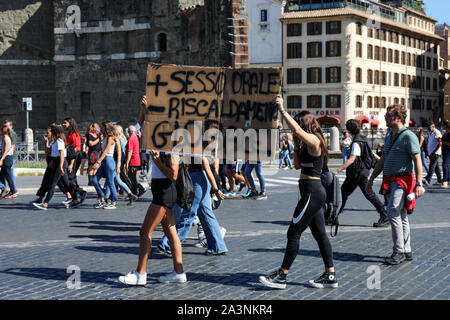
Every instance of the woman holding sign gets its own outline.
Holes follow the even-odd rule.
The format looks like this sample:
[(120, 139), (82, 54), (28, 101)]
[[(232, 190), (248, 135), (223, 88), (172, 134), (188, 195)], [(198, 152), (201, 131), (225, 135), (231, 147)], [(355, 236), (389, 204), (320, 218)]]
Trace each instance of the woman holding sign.
[(333, 264), (332, 249), (326, 233), (324, 216), (322, 210), (326, 200), (326, 192), (320, 180), (323, 167), (327, 164), (327, 147), (320, 126), (314, 116), (309, 111), (304, 111), (298, 114), (294, 120), (284, 109), (282, 96), (278, 95), (274, 101), (289, 127), (294, 135), (294, 164), (296, 169), (301, 169), (299, 184), (301, 198), (297, 205), (287, 233), (288, 240), (283, 261), (280, 268), (269, 275), (259, 277), (260, 282), (269, 287), (285, 290), (288, 271), (294, 261), (299, 250), (299, 244), (302, 233), (309, 227), (313, 236), (318, 243), (325, 266), (325, 271), (318, 279), (309, 281), (310, 286), (317, 288), (337, 288), (338, 284)]
[[(140, 231), (140, 243), (138, 263), (136, 270), (132, 271), (126, 275), (118, 277), (120, 282), (129, 285), (145, 285), (147, 282), (147, 275), (146, 270), (152, 244), (152, 234), (158, 224), (162, 224), (163, 230), (169, 241), (171, 249), (173, 253), (173, 261), (174, 271), (165, 276), (159, 278), (159, 282), (175, 282), (182, 283), (187, 281), (186, 274), (183, 269), (182, 260), (182, 249), (175, 225), (174, 216), (172, 209), (176, 202), (177, 194), (175, 183), (178, 175), (178, 156), (164, 155), (157, 151), (151, 150), (152, 174), (151, 188), (153, 195), (153, 199), (147, 213)], [(145, 95), (141, 102), (142, 109), (140, 114), (143, 115), (143, 109), (147, 103)], [(142, 124), (143, 117), (142, 115), (140, 123)]]

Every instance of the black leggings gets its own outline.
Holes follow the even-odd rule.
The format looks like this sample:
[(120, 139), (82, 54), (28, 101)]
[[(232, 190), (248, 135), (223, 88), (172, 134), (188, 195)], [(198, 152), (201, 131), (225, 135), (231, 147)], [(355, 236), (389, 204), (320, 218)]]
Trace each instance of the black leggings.
[(287, 234), (287, 242), (286, 249), (282, 265), (282, 269), (289, 270), (298, 253), (300, 245), (300, 238), (303, 232), (309, 227), (313, 236), (317, 242), (326, 268), (333, 268), (332, 248), (326, 233), (323, 209), (326, 199), (326, 192), (320, 180), (303, 179), (299, 181), (299, 186), (301, 198), (297, 205), (290, 225)]

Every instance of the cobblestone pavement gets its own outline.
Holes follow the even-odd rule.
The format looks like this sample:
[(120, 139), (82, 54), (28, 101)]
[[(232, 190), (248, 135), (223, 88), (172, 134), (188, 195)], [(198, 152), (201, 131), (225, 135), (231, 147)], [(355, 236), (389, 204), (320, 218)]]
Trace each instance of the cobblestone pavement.
[[(196, 231), (194, 227), (183, 246), (183, 260), (188, 279), (187, 283), (170, 285), (157, 283), (157, 277), (172, 270), (172, 260), (155, 249), (163, 233), (159, 226), (156, 230), (148, 268), (148, 282), (146, 287), (128, 287), (118, 283), (117, 277), (136, 268), (139, 242), (138, 233), (146, 211), (151, 201), (150, 191), (132, 207), (127, 206), (125, 201), (119, 202), (118, 210), (95, 210), (92, 206), (96, 201), (93, 192), (80, 209), (66, 210), (60, 203), (64, 199), (58, 191), (48, 212), (32, 209), (30, 203), (35, 196), (23, 194), (16, 199), (0, 200), (0, 299), (83, 299), (190, 300), (219, 299), (240, 300), (363, 299), (387, 300), (398, 299), (450, 299), (450, 279), (449, 272), (450, 191), (431, 187), (423, 198), (419, 200), (414, 214), (410, 217), (414, 260), (397, 266), (383, 265), (383, 258), (392, 252), (391, 228), (373, 229), (371, 224), (378, 219), (376, 212), (357, 189), (352, 195), (342, 216), (339, 235), (331, 240), (339, 285), (339, 290), (309, 289), (307, 282), (323, 273), (323, 263), (316, 243), (308, 230), (301, 239), (300, 251), (291, 269), (286, 290), (274, 290), (261, 287), (257, 278), (280, 266), (286, 242), (286, 231), (299, 195), (296, 180), (298, 172), (287, 170), (267, 177), (269, 200), (262, 201), (235, 199), (225, 200), (215, 213), (221, 225), (228, 229), (225, 237), (229, 252), (226, 256), (212, 257), (203, 255), (203, 250), (192, 246), (196, 240)], [(80, 289), (68, 289), (74, 274), (70, 266), (77, 266), (80, 270)], [(31, 185), (29, 177), (18, 177), (18, 185)], [(373, 281), (378, 275), (381, 282), (378, 290)]]

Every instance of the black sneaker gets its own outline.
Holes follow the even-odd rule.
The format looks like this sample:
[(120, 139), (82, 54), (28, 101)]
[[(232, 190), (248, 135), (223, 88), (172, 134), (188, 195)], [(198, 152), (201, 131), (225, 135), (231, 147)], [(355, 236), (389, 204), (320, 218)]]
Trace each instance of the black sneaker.
[(259, 277), (259, 281), (264, 285), (268, 287), (279, 289), (286, 289), (286, 274), (280, 269), (278, 269), (272, 273), (268, 276), (261, 276)]
[(158, 245), (158, 251), (163, 254), (167, 256), (171, 257), (172, 255), (170, 251), (166, 250), (160, 245)]
[(413, 259), (412, 252), (405, 252), (404, 254), (405, 256), (405, 260), (408, 261), (412, 261)]
[(425, 179), (423, 179), (422, 183), (424, 184), (422, 185), (429, 186), (430, 186), (430, 182)]
[(316, 288), (338, 288), (338, 282), (334, 272), (330, 272), (326, 271), (317, 279), (313, 280), (309, 280), (309, 283), (311, 287)]
[(85, 191), (84, 191), (80, 193), (80, 204), (81, 204), (86, 200), (88, 193)]
[(405, 254), (403, 253), (393, 253), (393, 254), (385, 259), (385, 263), (391, 265), (397, 265), (405, 261)]
[(373, 223), (373, 227), (385, 227), (389, 225), (390, 223), (389, 219), (386, 213), (382, 214), (381, 213), (380, 220), (379, 218), (378, 222)]
[(140, 198), (137, 197), (137, 196), (132, 193), (128, 195), (129, 201), (129, 205), (131, 205)]

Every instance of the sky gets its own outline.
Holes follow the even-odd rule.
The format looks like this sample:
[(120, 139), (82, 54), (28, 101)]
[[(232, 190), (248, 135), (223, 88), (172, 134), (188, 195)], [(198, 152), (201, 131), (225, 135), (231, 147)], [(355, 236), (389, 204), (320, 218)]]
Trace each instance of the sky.
[(444, 23), (444, 22), (450, 25), (450, 0), (425, 0), (426, 10), (427, 15), (436, 20), (438, 20), (438, 24)]

